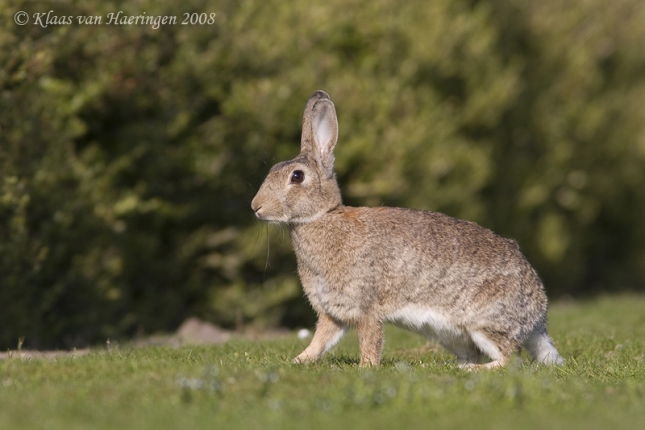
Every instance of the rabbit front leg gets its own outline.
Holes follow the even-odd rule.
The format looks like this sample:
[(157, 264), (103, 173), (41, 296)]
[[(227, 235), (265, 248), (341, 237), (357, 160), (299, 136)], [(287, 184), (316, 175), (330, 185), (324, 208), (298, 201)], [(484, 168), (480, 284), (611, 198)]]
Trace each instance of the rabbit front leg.
[(317, 361), (343, 337), (347, 330), (347, 326), (340, 323), (324, 313), (320, 313), (318, 317), (315, 333), (309, 346), (293, 360), (293, 363), (303, 363)]
[(381, 355), (383, 344), (383, 322), (376, 318), (371, 316), (365, 315), (358, 323), (357, 328), (359, 340), (360, 356), (360, 367), (378, 366), (380, 363)]

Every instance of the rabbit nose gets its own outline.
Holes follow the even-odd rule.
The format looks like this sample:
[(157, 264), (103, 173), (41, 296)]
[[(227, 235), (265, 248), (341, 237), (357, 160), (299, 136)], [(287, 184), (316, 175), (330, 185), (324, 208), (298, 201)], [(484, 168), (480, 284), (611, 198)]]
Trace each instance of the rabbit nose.
[(262, 205), (255, 200), (257, 199), (253, 199), (252, 204), (251, 202), (251, 207), (253, 211), (257, 214), (257, 212), (261, 209)]
[(262, 206), (258, 206), (257, 208), (253, 208), (256, 218), (263, 220), (264, 219), (261, 213)]

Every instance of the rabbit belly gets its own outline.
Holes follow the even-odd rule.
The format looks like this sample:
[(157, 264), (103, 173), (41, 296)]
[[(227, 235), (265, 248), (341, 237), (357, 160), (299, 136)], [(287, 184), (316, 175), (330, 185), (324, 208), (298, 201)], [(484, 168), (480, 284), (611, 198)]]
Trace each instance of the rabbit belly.
[(420, 305), (408, 305), (392, 313), (387, 320), (402, 328), (410, 330), (438, 343), (457, 356), (457, 361), (460, 365), (477, 364), (482, 360), (482, 353), (496, 362), (505, 359), (505, 355), (501, 353), (499, 346), (491, 341), (487, 336), (479, 331), (461, 324), (442, 313), (429, 307)]
[(469, 339), (467, 332), (454, 321), (444, 314), (430, 307), (421, 305), (408, 305), (399, 309), (387, 316), (386, 321), (392, 323), (397, 326), (419, 334), (431, 340), (435, 340), (442, 344), (458, 342), (461, 340)]

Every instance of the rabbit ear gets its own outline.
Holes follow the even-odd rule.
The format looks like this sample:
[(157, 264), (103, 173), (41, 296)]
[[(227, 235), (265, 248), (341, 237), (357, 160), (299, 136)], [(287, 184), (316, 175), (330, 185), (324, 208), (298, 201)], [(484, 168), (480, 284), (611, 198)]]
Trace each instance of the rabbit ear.
[(322, 171), (326, 172), (330, 177), (333, 173), (333, 166), (334, 160), (333, 151), (337, 141), (338, 133), (338, 124), (334, 106), (326, 93), (322, 91), (317, 91), (310, 98), (305, 108), (303, 120), (303, 129), (301, 147), (301, 154), (313, 156), (317, 162)]

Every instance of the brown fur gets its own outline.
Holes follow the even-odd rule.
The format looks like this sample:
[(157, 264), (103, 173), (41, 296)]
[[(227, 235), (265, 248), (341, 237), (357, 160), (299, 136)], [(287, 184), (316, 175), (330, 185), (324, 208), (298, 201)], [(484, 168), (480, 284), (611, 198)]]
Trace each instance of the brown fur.
[[(252, 207), (259, 219), (288, 223), (304, 291), (319, 318), (315, 334), (310, 345), (293, 361), (302, 362), (317, 360), (342, 337), (349, 326), (358, 329), (362, 366), (379, 365), (383, 341), (383, 323), (391, 322), (436, 340), (457, 355), (458, 362), (465, 367), (477, 367), (484, 355), (493, 360), (484, 367), (504, 366), (509, 355), (524, 344), (538, 362), (557, 365), (563, 362), (546, 331), (547, 299), (540, 279), (522, 254), (516, 242), (503, 238), (476, 224), (439, 213), (399, 208), (351, 208), (343, 205), (333, 170), (333, 152), (337, 138), (338, 125), (333, 104), (326, 93), (319, 91), (311, 97), (305, 108), (301, 152), (294, 160), (277, 164), (272, 168), (253, 201)], [(303, 171), (305, 179), (301, 184), (292, 182), (292, 174), (298, 170)]]

